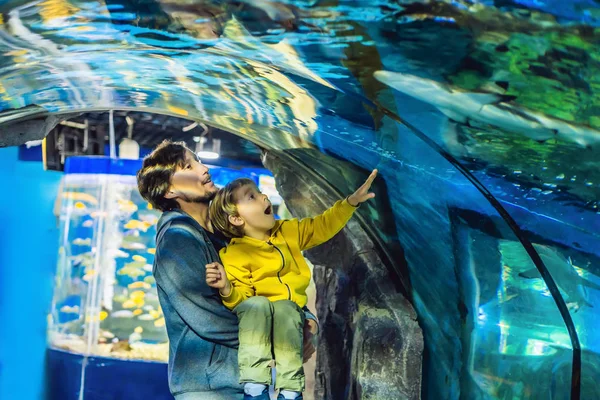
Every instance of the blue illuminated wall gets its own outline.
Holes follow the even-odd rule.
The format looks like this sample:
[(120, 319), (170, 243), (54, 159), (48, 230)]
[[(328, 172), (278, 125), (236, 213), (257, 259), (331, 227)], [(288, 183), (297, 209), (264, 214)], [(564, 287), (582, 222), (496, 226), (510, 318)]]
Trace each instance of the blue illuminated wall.
[(41, 162), (18, 161), (18, 147), (0, 148), (0, 208), (1, 212), (0, 223), (0, 400), (26, 400), (42, 398), (44, 385), (44, 362), (46, 343), (46, 320), (52, 297), (53, 277), (56, 266), (58, 231), (53, 211), (54, 202), (62, 173), (43, 170)]

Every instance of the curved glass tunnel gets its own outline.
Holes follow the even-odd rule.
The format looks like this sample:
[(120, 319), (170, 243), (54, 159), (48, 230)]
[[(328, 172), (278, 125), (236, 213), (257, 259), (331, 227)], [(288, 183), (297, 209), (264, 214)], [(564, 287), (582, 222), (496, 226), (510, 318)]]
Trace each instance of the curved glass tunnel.
[[(413, 309), (423, 336), (422, 373), (419, 397), (433, 399), (563, 399), (579, 392), (582, 399), (600, 398), (597, 322), (600, 281), (600, 128), (598, 3), (587, 1), (337, 1), (333, 0), (188, 2), (168, 1), (85, 1), (48, 0), (40, 2), (12, 1), (0, 3), (0, 145), (9, 146), (43, 138), (60, 121), (87, 112), (114, 110), (146, 111), (198, 121), (249, 140), (266, 150), (265, 163), (273, 172), (286, 202), (298, 204), (295, 215), (314, 211), (319, 205), (302, 209), (302, 194), (291, 188), (290, 169), (324, 189), (310, 193), (334, 197), (348, 193), (372, 168), (378, 168), (377, 201), (360, 210), (359, 227), (376, 251), (380, 266), (367, 265), (368, 289), (388, 293), (367, 301), (376, 308), (384, 303), (396, 320), (411, 319)], [(369, 393), (380, 393), (385, 381), (374, 370), (351, 371), (336, 394), (321, 385), (328, 398), (358, 398)], [(333, 297), (325, 272), (314, 276), (322, 302)], [(390, 309), (389, 289), (412, 304), (396, 311)], [(343, 269), (337, 284), (352, 287), (360, 276)], [(333, 375), (334, 359), (323, 359), (318, 374)], [(350, 342), (366, 337), (359, 327), (348, 322)], [(336, 327), (324, 325), (323, 344), (335, 340), (325, 336)], [(351, 319), (354, 311), (345, 310), (337, 316)], [(358, 305), (367, 300), (350, 290)]]

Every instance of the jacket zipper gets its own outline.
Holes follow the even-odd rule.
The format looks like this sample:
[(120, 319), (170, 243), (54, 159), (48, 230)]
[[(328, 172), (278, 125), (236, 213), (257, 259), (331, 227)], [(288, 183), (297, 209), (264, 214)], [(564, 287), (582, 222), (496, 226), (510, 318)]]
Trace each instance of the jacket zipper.
[(277, 276), (280, 282), (281, 283), (286, 286), (288, 293), (288, 300), (292, 301), (291, 300), (291, 292), (289, 287), (285, 282), (284, 284), (281, 278), (280, 273), (283, 269), (285, 265), (285, 260), (283, 254), (279, 248), (269, 241), (267, 243), (275, 248), (279, 253), (282, 259), (282, 266), (280, 270), (278, 271)]

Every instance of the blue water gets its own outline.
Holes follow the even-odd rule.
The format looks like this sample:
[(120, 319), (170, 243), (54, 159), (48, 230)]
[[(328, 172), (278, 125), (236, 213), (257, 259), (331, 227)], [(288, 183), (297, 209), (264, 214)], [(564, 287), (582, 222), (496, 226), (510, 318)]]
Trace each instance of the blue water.
[[(374, 228), (386, 243), (399, 243), (404, 249), (410, 276), (409, 291), (425, 335), (424, 398), (470, 398), (566, 398), (571, 388), (571, 342), (564, 321), (543, 279), (519, 276), (533, 266), (504, 218), (466, 175), (470, 173), (517, 223), (527, 240), (554, 249), (545, 261), (563, 297), (583, 346), (582, 398), (598, 398), (600, 389), (595, 379), (599, 338), (594, 329), (598, 314), (598, 292), (594, 287), (600, 275), (600, 150), (598, 32), (599, 4), (594, 1), (374, 1), (253, 1), (183, 4), (168, 1), (136, 2), (123, 1), (91, 2), (49, 0), (42, 2), (11, 1), (0, 3), (0, 111), (36, 105), (54, 113), (116, 109), (140, 109), (203, 121), (273, 150), (316, 149), (367, 170), (378, 167), (392, 211), (386, 216), (372, 209), (375, 221), (393, 220), (394, 237)], [(477, 107), (467, 108), (469, 98), (454, 95), (467, 92), (493, 94)], [(375, 72), (383, 70), (406, 74), (386, 82), (376, 79)], [(456, 304), (465, 304), (467, 316), (459, 314)], [(349, 182), (331, 182), (340, 189)]]

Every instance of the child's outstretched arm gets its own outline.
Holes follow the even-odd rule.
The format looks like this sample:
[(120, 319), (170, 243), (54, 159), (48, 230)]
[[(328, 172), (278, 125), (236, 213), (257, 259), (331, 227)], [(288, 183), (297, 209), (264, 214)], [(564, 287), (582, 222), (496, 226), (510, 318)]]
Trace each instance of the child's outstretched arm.
[(227, 308), (232, 309), (236, 307), (241, 302), (254, 295), (254, 288), (243, 282), (243, 277), (239, 277), (239, 278), (231, 274), (227, 274), (224, 267), (219, 262), (216, 262), (206, 265), (206, 283), (211, 287), (218, 288), (224, 304)]
[(352, 194), (345, 199), (339, 201), (321, 215), (311, 218), (305, 218), (299, 222), (299, 242), (301, 250), (308, 249), (323, 243), (329, 240), (343, 228), (352, 216), (357, 207), (362, 203), (375, 197), (375, 194), (369, 192), (371, 186), (377, 175), (378, 170), (374, 169), (363, 185)]

